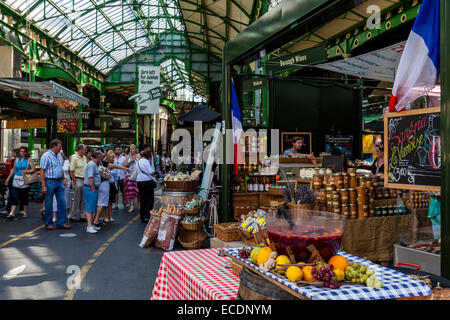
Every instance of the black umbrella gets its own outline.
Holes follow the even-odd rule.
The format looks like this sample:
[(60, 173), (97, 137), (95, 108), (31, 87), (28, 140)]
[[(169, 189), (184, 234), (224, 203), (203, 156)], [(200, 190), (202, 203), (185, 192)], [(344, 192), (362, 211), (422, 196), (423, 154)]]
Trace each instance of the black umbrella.
[(221, 114), (215, 111), (210, 109), (204, 104), (199, 104), (199, 105), (189, 111), (183, 115), (178, 118), (179, 121), (188, 122), (200, 121), (205, 122), (210, 122), (217, 119), (217, 118), (221, 117)]

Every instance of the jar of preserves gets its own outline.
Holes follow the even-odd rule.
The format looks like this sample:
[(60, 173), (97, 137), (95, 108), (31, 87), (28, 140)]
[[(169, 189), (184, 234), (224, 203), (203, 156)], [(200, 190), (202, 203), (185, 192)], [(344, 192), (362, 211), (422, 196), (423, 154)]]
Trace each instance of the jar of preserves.
[(350, 217), (352, 219), (354, 219), (358, 217), (358, 209), (356, 204), (351, 204), (349, 205)]
[(362, 203), (358, 203), (358, 218), (368, 218), (369, 216), (369, 206), (366, 204)]
[(333, 210), (332, 212), (339, 214), (341, 214), (341, 209), (340, 205), (335, 206), (337, 205), (333, 206)]
[(340, 195), (338, 191), (332, 191), (331, 194), (331, 198), (334, 202), (336, 200), (340, 200)]
[(343, 186), (344, 182), (343, 177), (341, 173), (336, 173), (334, 176), (334, 183), (337, 189), (339, 189), (343, 188)]
[(390, 193), (389, 189), (385, 188), (384, 187), (383, 194), (383, 198), (385, 199), (389, 199), (390, 197)]
[(340, 199), (343, 205), (344, 204), (349, 204), (349, 189), (347, 189), (343, 188), (345, 189), (340, 189)]
[(342, 204), (341, 207), (341, 213), (344, 217), (348, 218), (350, 215), (350, 209), (348, 204)]
[(374, 209), (374, 213), (375, 217), (381, 217), (382, 215), (381, 207), (375, 207)]
[(356, 203), (357, 201), (357, 193), (355, 188), (350, 188), (348, 189), (349, 195), (349, 203)]
[(323, 176), (319, 174), (314, 174), (313, 177), (313, 187), (314, 189), (318, 189), (322, 188), (323, 180)]
[(348, 189), (350, 186), (350, 177), (348, 173), (342, 173), (343, 179), (343, 188), (344, 188)]
[(349, 168), (348, 167), (347, 172), (349, 175), (350, 176), (356, 176), (356, 168)]
[(389, 214), (388, 208), (387, 206), (383, 206), (382, 209), (382, 217), (387, 217)]
[(373, 206), (371, 205), (369, 205), (369, 217), (375, 217), (375, 210)]
[(358, 181), (356, 175), (352, 176), (350, 174), (350, 179), (349, 186), (350, 188), (354, 188), (358, 187)]

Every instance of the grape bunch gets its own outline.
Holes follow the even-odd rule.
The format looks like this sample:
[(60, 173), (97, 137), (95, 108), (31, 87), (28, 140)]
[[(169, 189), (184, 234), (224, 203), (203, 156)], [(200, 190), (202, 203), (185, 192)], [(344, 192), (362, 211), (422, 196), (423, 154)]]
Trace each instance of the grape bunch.
[(375, 272), (371, 270), (366, 266), (361, 264), (356, 263), (352, 263), (345, 269), (345, 275), (346, 279), (354, 283), (363, 283), (370, 287), (382, 288), (382, 284), (376, 277)]
[(317, 266), (312, 268), (311, 273), (314, 279), (323, 282), (325, 287), (332, 289), (336, 289), (340, 288), (340, 284), (336, 281), (333, 279), (335, 275), (333, 271), (333, 265), (320, 265), (322, 266)]
[(245, 248), (240, 249), (238, 252), (240, 258), (245, 259), (249, 258), (250, 256), (250, 250), (248, 250), (248, 249), (244, 247)]

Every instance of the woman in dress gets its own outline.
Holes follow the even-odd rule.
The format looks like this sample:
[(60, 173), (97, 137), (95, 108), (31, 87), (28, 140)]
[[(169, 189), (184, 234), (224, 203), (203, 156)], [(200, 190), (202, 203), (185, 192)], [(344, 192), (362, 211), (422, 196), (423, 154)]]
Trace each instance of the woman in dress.
[(130, 149), (129, 153), (126, 159), (124, 166), (129, 168), (131, 171), (126, 172), (124, 181), (123, 202), (130, 204), (130, 209), (127, 211), (131, 213), (134, 211), (134, 199), (138, 198), (139, 192), (137, 182), (133, 181), (130, 181), (130, 177), (136, 160), (138, 160), (138, 151), (136, 146), (132, 144), (129, 149)]
[[(107, 206), (108, 208), (104, 215), (104, 222), (113, 222), (116, 220), (112, 218), (112, 206), (115, 201), (116, 195), (118, 191), (117, 183), (113, 177), (108, 180), (109, 186), (109, 197)], [(130, 169), (120, 165), (114, 164), (114, 160), (115, 156), (114, 151), (110, 150), (106, 153), (105, 161), (101, 162), (106, 168), (106, 166), (110, 169), (118, 169), (128, 171), (129, 173)], [(104, 203), (103, 201), (102, 207)]]
[(10, 214), (6, 217), (10, 219), (15, 218), (15, 210), (19, 202), (23, 205), (24, 211), (22, 218), (28, 218), (28, 201), (29, 185), (24, 183), (23, 175), (30, 174), (35, 172), (35, 167), (33, 161), (30, 157), (27, 147), (19, 147), (19, 155), (16, 159), (13, 167), (8, 177), (5, 182), (5, 185), (8, 185), (11, 178), (13, 178), (12, 186), (11, 209)]

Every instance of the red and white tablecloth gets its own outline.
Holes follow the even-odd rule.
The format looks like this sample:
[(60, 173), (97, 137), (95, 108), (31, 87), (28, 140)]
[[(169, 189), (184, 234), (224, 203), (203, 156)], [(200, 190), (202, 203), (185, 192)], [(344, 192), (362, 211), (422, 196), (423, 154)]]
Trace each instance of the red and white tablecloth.
[(207, 249), (191, 250), (168, 252), (163, 255), (157, 277), (155, 282), (151, 299), (154, 300), (234, 300), (237, 295), (240, 281), (238, 277), (232, 273), (231, 269), (225, 267), (230, 266), (229, 262), (230, 258), (217, 256), (220, 249), (215, 248), (213, 249)]

